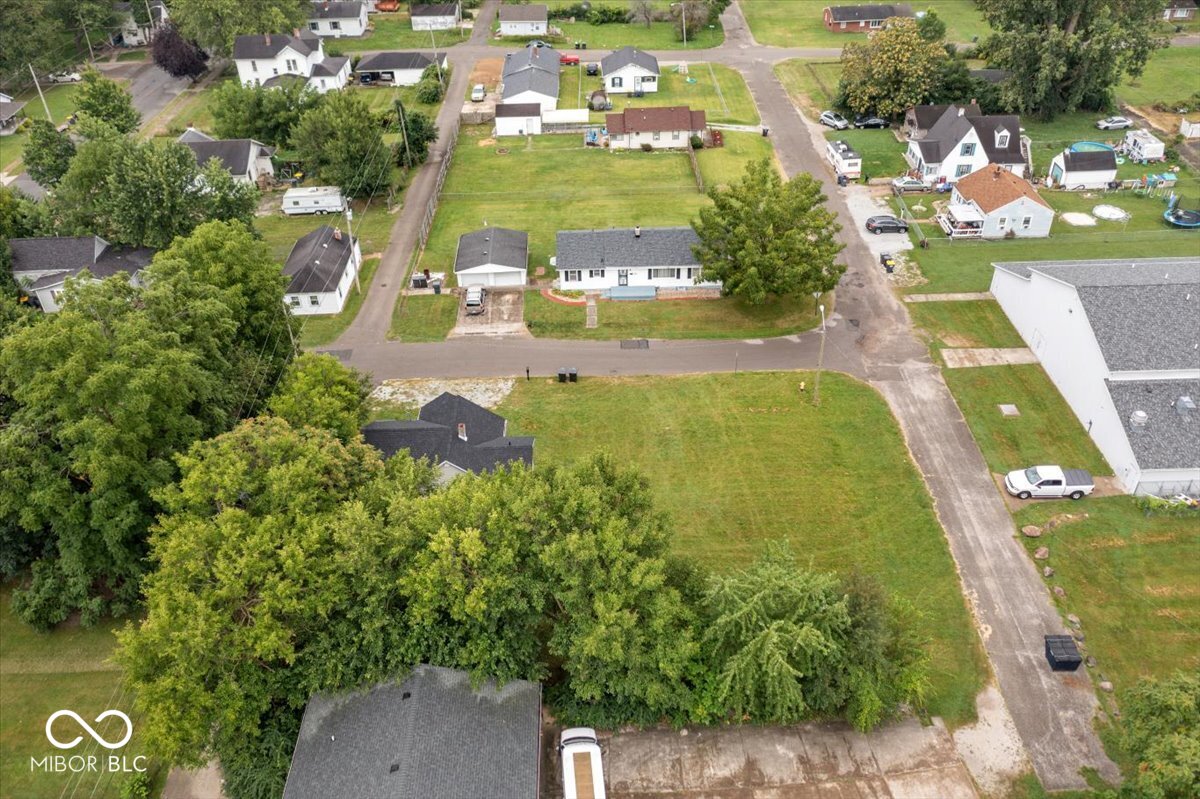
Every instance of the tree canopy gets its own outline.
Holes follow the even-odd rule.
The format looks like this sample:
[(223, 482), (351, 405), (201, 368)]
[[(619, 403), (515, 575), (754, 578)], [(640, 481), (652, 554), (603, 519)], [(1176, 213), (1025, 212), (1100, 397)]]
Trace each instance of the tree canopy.
[(839, 88), (840, 100), (850, 111), (860, 114), (871, 113), (895, 118), (911, 106), (927, 102), (936, 88), (940, 67), (947, 59), (947, 54), (939, 39), (926, 38), (932, 31), (928, 28), (920, 28), (916, 19), (894, 18), (889, 20), (886, 27), (873, 33), (866, 42), (850, 42), (844, 47), (841, 58), (843, 70)]
[(1180, 672), (1161, 680), (1145, 680), (1135, 686), (1121, 702), (1123, 714), (1121, 740), (1122, 746), (1134, 764), (1130, 777), (1119, 792), (1120, 799), (1188, 799), (1200, 795), (1200, 673)]
[(344, 366), (331, 354), (304, 353), (294, 360), (268, 405), (270, 413), (286, 420), (295, 428), (309, 426), (329, 431), (345, 443), (356, 440), (368, 417), (367, 399), (371, 391), (370, 378), (356, 370)]
[[(173, 22), (168, 20), (158, 30), (153, 39), (151, 50), (154, 62), (165, 71), (174, 77), (185, 77), (194, 79), (204, 73), (207, 68), (208, 55), (203, 49), (183, 36)], [(138, 8), (135, 2), (132, 7)]]
[(69, 167), (76, 150), (75, 145), (67, 134), (59, 132), (52, 123), (43, 119), (34, 119), (32, 123), (28, 140), (23, 150), (23, 163), (31, 178), (42, 186), (53, 187), (59, 182)]
[(979, 0), (980, 10), (995, 32), (988, 42), (989, 57), (994, 66), (1007, 70), (1011, 76), (1002, 83), (1002, 102), (1014, 112), (1035, 114), (1044, 119), (1081, 109), (1102, 110), (1112, 103), (1112, 90), (1125, 75), (1139, 76), (1153, 51), (1167, 42), (1156, 33), (1163, 6), (1162, 0)]
[(293, 128), (291, 138), (292, 146), (309, 172), (315, 175), (324, 183), (338, 186), (346, 196), (372, 196), (390, 185), (392, 152), (383, 141), (381, 127), (362, 97), (355, 92), (335, 92), (326, 96), (319, 105), (305, 112)]
[(82, 80), (74, 97), (77, 113), (109, 124), (119, 133), (126, 134), (134, 132), (140, 124), (141, 118), (140, 113), (134, 108), (130, 92), (114, 81), (103, 76), (96, 69), (87, 69), (82, 74)]
[(214, 133), (221, 138), (251, 138), (276, 147), (288, 145), (294, 127), (302, 116), (321, 104), (323, 96), (312, 90), (302, 81), (285, 81), (279, 87), (269, 88), (260, 85), (244, 86), (237, 81), (227, 81), (213, 91), (213, 105)]
[(310, 0), (174, 0), (171, 4), (171, 17), (183, 36), (220, 55), (230, 56), (236, 36), (244, 34), (288, 33), (297, 28), (304, 28), (311, 9)]
[(765, 159), (748, 164), (745, 177), (728, 187), (711, 188), (708, 193), (714, 204), (701, 210), (693, 225), (701, 241), (694, 251), (702, 266), (702, 279), (722, 281), (722, 293), (758, 305), (770, 297), (830, 291), (846, 268), (833, 260), (844, 247), (833, 238), (841, 228), (834, 214), (826, 208), (820, 182), (803, 173), (785, 182), (770, 162)]

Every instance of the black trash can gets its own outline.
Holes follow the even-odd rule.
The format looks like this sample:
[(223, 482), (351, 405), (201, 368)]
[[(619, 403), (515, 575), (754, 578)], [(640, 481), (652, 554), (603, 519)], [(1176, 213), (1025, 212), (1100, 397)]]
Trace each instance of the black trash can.
[(440, 280), (434, 280), (431, 284), (435, 295), (440, 295), (442, 290), (442, 284)]
[(1070, 635), (1048, 635), (1044, 637), (1046, 658), (1053, 671), (1076, 671), (1082, 662), (1082, 658), (1078, 650), (1075, 640)]
[(557, 373), (558, 381), (560, 383), (567, 383), (567, 370), (564, 368), (560, 368)]
[(578, 382), (578, 370), (575, 368), (569, 368), (568, 373), (569, 383), (574, 383)]
[(582, 49), (586, 50), (588, 46), (587, 45), (586, 41), (581, 41), (580, 44), (581, 49)]
[(849, 181), (847, 176), (843, 174), (838, 174), (836, 179), (837, 183), (840, 187), (844, 187), (848, 186)]
[(764, 137), (768, 137), (769, 135), (769, 128), (765, 126), (763, 126), (761, 130), (762, 130), (762, 136)]

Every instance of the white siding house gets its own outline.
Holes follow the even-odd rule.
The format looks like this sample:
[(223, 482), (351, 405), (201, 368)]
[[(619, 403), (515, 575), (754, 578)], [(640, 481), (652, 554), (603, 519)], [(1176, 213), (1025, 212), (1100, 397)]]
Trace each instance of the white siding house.
[(137, 11), (149, 10), (150, 22), (140, 25), (134, 13), (135, 7), (132, 2), (118, 2), (113, 4), (113, 9), (117, 19), (118, 29), (111, 37), (111, 41), (114, 46), (139, 47), (150, 44), (156, 32), (169, 18), (169, 10), (162, 0), (153, 0), (147, 4), (144, 0), (138, 0)]
[(1052, 159), (1047, 179), (1047, 186), (1069, 190), (1086, 189), (1104, 189), (1111, 182), (1115, 181), (1117, 172), (1116, 153), (1111, 150), (1075, 152), (1068, 149), (1057, 155)]
[(528, 236), (525, 232), (502, 228), (490, 227), (460, 236), (454, 266), (458, 286), (519, 287), (526, 284), (528, 261)]
[(324, 224), (296, 242), (283, 267), (283, 273), (290, 278), (284, 301), (295, 315), (335, 314), (341, 311), (351, 290), (358, 289), (358, 277), (363, 261), (358, 241), (339, 229)]
[(212, 158), (217, 158), (237, 182), (256, 184), (272, 179), (275, 173), (272, 158), (275, 149), (253, 139), (217, 140), (190, 126), (177, 140), (192, 149), (199, 166), (203, 168)]
[(501, 92), (502, 101), (507, 104), (522, 104), (537, 103), (543, 112), (556, 110), (560, 83), (560, 54), (551, 47), (538, 48), (527, 48), (506, 55), (501, 78), (502, 85)]
[(915, 175), (931, 185), (953, 183), (991, 164), (997, 165), (1019, 176), (1025, 176), (1026, 160), (1023, 154), (1019, 118), (1011, 115), (984, 116), (968, 113), (968, 107), (952, 106), (948, 107), (921, 139), (909, 139), (905, 156)]
[(945, 212), (936, 216), (937, 221), (947, 235), (952, 238), (1037, 238), (1049, 236), (1054, 210), (1039, 195), (1029, 182), (994, 164), (963, 179), (956, 184)]
[(461, 8), (458, 2), (452, 3), (428, 4), (413, 4), (410, 9), (410, 21), (413, 30), (424, 31), (448, 30), (456, 28), (461, 21)]
[(297, 36), (278, 34), (258, 34), (237, 36), (232, 54), (240, 82), (246, 86), (263, 85), (269, 87), (275, 86), (288, 79), (303, 79), (312, 90), (322, 93), (344, 87), (350, 76), (350, 58), (325, 56), (321, 39), (309, 31)]
[(691, 136), (705, 136), (707, 129), (706, 115), (704, 111), (693, 111), (684, 106), (666, 108), (626, 108), (623, 112), (605, 115), (609, 149), (641, 149), (645, 144), (655, 149), (685, 149), (689, 147)]
[(98, 236), (15, 238), (8, 241), (11, 253), (13, 278), (20, 288), (31, 297), (44, 312), (53, 313), (61, 310), (61, 296), (67, 281), (76, 278), (85, 268), (94, 279), (100, 280), (118, 274), (125, 274), (136, 285), (141, 270), (150, 263), (156, 251), (149, 248), (133, 249), (114, 247)]
[(601, 69), (603, 76), (605, 90), (611, 94), (653, 93), (658, 91), (660, 71), (657, 59), (649, 53), (626, 46), (612, 53), (601, 60)]
[(404, 52), (388, 51), (365, 56), (360, 60), (354, 71), (359, 76), (369, 75), (373, 80), (403, 86), (416, 85), (420, 80), (424, 70), (436, 63), (444, 70), (447, 65), (446, 55), (438, 52), (436, 62), (433, 53), (417, 52)]
[(368, 12), (367, 4), (357, 0), (350, 2), (343, 0), (313, 0), (308, 25), (309, 31), (317, 36), (338, 38), (343, 37), (361, 37), (367, 32)]
[(539, 135), (542, 131), (541, 105), (536, 103), (501, 103), (496, 105), (494, 125), (495, 135), (499, 137), (510, 136)]
[(577, 230), (559, 231), (556, 240), (556, 268), (559, 274), (558, 287), (567, 290), (600, 291), (624, 287), (683, 289), (697, 286), (718, 287), (718, 282), (697, 283), (702, 269), (691, 248), (700, 240), (692, 227), (640, 228), (642, 227), (599, 230)]
[(1163, 495), (1200, 492), (1200, 415), (1194, 406), (1200, 401), (1200, 362), (1196, 354), (1200, 339), (1200, 258), (996, 263), (990, 290), (1110, 465), (1125, 491)]
[(548, 7), (543, 4), (524, 4), (520, 5), (502, 4), (498, 10), (499, 30), (501, 36), (518, 36), (522, 37), (543, 36), (548, 34)]

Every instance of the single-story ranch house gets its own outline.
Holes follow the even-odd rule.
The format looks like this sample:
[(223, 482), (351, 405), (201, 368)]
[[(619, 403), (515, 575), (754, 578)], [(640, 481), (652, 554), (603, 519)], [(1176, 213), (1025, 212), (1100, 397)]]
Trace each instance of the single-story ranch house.
[(489, 227), (460, 236), (455, 258), (454, 271), (459, 286), (525, 286), (528, 263), (528, 233), (504, 228)]
[(342, 310), (352, 285), (359, 289), (358, 277), (362, 264), (362, 256), (358, 241), (339, 229), (323, 225), (297, 241), (284, 264), (283, 274), (291, 278), (284, 299), (294, 315), (336, 314)]
[(1057, 155), (1052, 159), (1047, 180), (1047, 186), (1071, 190), (1080, 189), (1103, 189), (1116, 180), (1117, 170), (1116, 155), (1113, 150), (1084, 151), (1078, 152), (1067, 149)]
[(1025, 175), (1026, 161), (1022, 146), (1019, 119), (1016, 115), (974, 115), (967, 112), (968, 107), (951, 106), (946, 109), (923, 138), (909, 141), (905, 156), (915, 175), (929, 184), (954, 183), (992, 163), (1021, 176)]
[(495, 106), (494, 133), (496, 137), (511, 136), (537, 135), (542, 132), (541, 106), (537, 103), (500, 103)]
[(542, 36), (548, 34), (548, 7), (543, 4), (503, 4), (498, 8), (499, 30), (500, 36)]
[(557, 110), (560, 81), (560, 54), (551, 47), (529, 48), (506, 54), (502, 72), (502, 100), (506, 103), (538, 103), (543, 112)]
[(691, 136), (704, 136), (707, 131), (706, 113), (702, 110), (694, 111), (684, 105), (666, 108), (645, 107), (627, 108), (620, 113), (606, 114), (606, 129), (608, 133), (608, 144), (611, 149), (637, 149), (647, 144), (656, 149), (689, 148)]
[(557, 233), (555, 266), (558, 272), (560, 289), (600, 291), (630, 287), (682, 289), (696, 286), (715, 287), (721, 285), (716, 282), (697, 283), (702, 269), (692, 249), (700, 241), (692, 227), (622, 228), (561, 231)]
[(873, 5), (833, 6), (824, 8), (823, 15), (825, 28), (830, 31), (853, 33), (867, 32), (881, 28), (887, 19), (895, 17), (914, 17), (913, 11), (908, 5), (898, 4), (877, 4)]
[(1051, 206), (1039, 196), (1032, 184), (1008, 171), (993, 165), (967, 176), (956, 183), (945, 213), (937, 215), (936, 220), (950, 238), (1039, 238), (1048, 236), (1055, 213)]
[(613, 94), (632, 93), (657, 93), (660, 74), (660, 68), (657, 60), (652, 54), (627, 46), (613, 52), (601, 60), (600, 64), (606, 91)]
[(413, 30), (423, 31), (438, 30), (448, 30), (457, 27), (461, 21), (461, 5), (457, 2), (451, 3), (429, 4), (415, 4), (410, 7), (410, 21)]
[(448, 66), (445, 53), (438, 53), (436, 62), (433, 53), (388, 51), (364, 56), (359, 62), (354, 71), (360, 78), (365, 75), (378, 82), (386, 82), (402, 86), (417, 85), (425, 69), (437, 63), (444, 70)]
[(1200, 491), (1200, 368), (1200, 257), (1076, 261), (996, 263), (990, 290), (1107, 461), (1126, 491), (1163, 496)]
[(358, 0), (313, 0), (308, 25), (310, 32), (323, 37), (361, 37), (367, 32), (367, 4)]
[(33, 298), (45, 313), (57, 312), (61, 307), (61, 295), (67, 280), (78, 276), (85, 268), (94, 279), (100, 280), (121, 273), (125, 274), (137, 285), (139, 272), (150, 263), (157, 251), (150, 248), (122, 248), (113, 246), (98, 236), (9, 238), (13, 278), (20, 288)]
[(211, 158), (217, 158), (236, 181), (258, 185), (273, 178), (275, 173), (272, 159), (275, 149), (253, 139), (217, 140), (191, 126), (177, 139), (191, 149), (199, 166), (204, 167)]

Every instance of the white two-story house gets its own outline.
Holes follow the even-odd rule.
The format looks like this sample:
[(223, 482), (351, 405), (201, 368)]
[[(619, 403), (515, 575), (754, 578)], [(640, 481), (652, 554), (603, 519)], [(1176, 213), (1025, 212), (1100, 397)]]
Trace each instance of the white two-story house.
[(366, 3), (358, 1), (348, 2), (341, 0), (314, 0), (308, 21), (309, 31), (321, 37), (361, 37), (366, 33), (368, 24), (368, 8)]
[(696, 283), (701, 273), (701, 266), (692, 249), (700, 241), (692, 227), (638, 228), (623, 228), (561, 231), (557, 232), (555, 267), (559, 273), (558, 286), (564, 290), (605, 291), (627, 287), (642, 287), (648, 289), (680, 289), (698, 286), (710, 288), (721, 286), (719, 282)]
[(997, 165), (1021, 177), (1025, 176), (1026, 160), (1023, 151), (1019, 119), (1016, 115), (975, 115), (968, 113), (965, 107), (950, 105), (921, 139), (910, 139), (905, 156), (915, 175), (931, 185), (950, 184), (991, 164)]
[(255, 34), (238, 36), (235, 41), (233, 55), (240, 83), (247, 86), (261, 85), (273, 88), (289, 78), (304, 80), (309, 88), (321, 93), (342, 88), (348, 83), (351, 72), (350, 59), (345, 57), (327, 57), (324, 53), (321, 39), (310, 31), (298, 35), (276, 34)]

